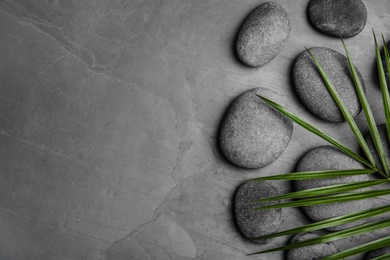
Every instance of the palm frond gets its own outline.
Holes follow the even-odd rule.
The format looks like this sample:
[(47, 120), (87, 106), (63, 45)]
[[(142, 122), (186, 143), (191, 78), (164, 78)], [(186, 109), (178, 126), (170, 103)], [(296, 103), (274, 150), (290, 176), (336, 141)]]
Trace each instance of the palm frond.
[[(378, 59), (379, 61), (380, 56), (378, 56), (379, 52), (376, 42), (375, 48), (376, 52), (376, 57), (379, 74), (380, 81), (380, 85), (384, 110), (386, 122), (386, 126), (388, 135), (388, 140), (390, 143), (390, 99), (389, 92), (385, 75), (384, 76), (384, 71), (379, 68), (382, 64), (383, 63), (378, 64)], [(382, 39), (384, 48), (385, 62), (387, 72), (389, 76), (387, 77), (390, 77), (390, 63), (389, 52), (383, 34), (382, 35)]]

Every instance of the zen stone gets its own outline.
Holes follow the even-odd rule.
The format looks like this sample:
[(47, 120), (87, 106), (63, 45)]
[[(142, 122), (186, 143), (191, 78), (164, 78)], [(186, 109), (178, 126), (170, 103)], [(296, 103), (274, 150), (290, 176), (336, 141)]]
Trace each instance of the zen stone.
[(239, 187), (235, 195), (234, 204), (234, 212), (237, 226), (242, 235), (253, 242), (261, 244), (269, 243), (272, 239), (264, 239), (260, 240), (254, 238), (278, 232), (281, 221), (281, 209), (259, 210), (250, 210), (259, 207), (277, 203), (277, 202), (269, 203), (271, 202), (259, 203), (249, 203), (255, 200), (276, 196), (279, 195), (277, 188), (267, 182), (246, 182)]
[(363, 30), (367, 21), (367, 11), (364, 3), (360, 0), (311, 0), (310, 2), (308, 11), (309, 19), (314, 26), (316, 28), (320, 31), (329, 35), (343, 38), (355, 36)]
[[(298, 164), (297, 169), (298, 172), (307, 171), (330, 170), (360, 169), (364, 168), (363, 165), (332, 146), (322, 146), (313, 149), (304, 155)], [(333, 203), (307, 207), (303, 207), (303, 210), (309, 218), (315, 222), (359, 211), (370, 209), (373, 206), (371, 200), (356, 200), (356, 201)], [(356, 175), (358, 176), (353, 176), (334, 178), (318, 179), (295, 181), (294, 183), (296, 191), (332, 185), (371, 180), (372, 177), (365, 175)], [(341, 230), (364, 223), (364, 220), (327, 228), (330, 231), (336, 231)], [(366, 191), (371, 190), (371, 188), (363, 188), (356, 191)]]
[(219, 143), (222, 152), (229, 161), (238, 166), (249, 168), (258, 168), (266, 166), (273, 162), (282, 154), (289, 142), (292, 134), (293, 125), (291, 121), (260, 99), (256, 94), (263, 96), (280, 104), (281, 103), (280, 95), (270, 90), (263, 88), (255, 88), (246, 91), (236, 98), (229, 107), (222, 121), (219, 137)]
[[(386, 157), (388, 162), (390, 162), (390, 145), (388, 139), (387, 129), (386, 124), (383, 124), (378, 126), (378, 130), (380, 137), (381, 138)], [(377, 153), (371, 136), (369, 132), (367, 135), (366, 133), (365, 139), (370, 150), (373, 155), (378, 168), (380, 171), (384, 172), (383, 168), (380, 162), (379, 157)]]
[[(304, 51), (299, 55), (294, 64), (293, 69), (293, 78), (296, 94), (309, 111), (319, 118), (331, 122), (341, 122), (345, 121), (339, 109), (328, 90), (316, 68), (308, 52)], [(320, 63), (331, 82), (341, 97), (353, 117), (360, 113), (361, 108), (352, 78), (350, 72), (347, 58), (343, 55), (331, 49), (323, 47), (315, 47), (310, 49), (310, 51)], [(359, 71), (355, 68), (364, 89), (365, 89), (363, 79)]]
[[(331, 242), (324, 243), (300, 248), (291, 249), (286, 252), (286, 260), (318, 260), (324, 257), (329, 256), (335, 254), (339, 252), (338, 248)], [(290, 243), (300, 242), (319, 237), (319, 235), (312, 233), (306, 233), (302, 234), (298, 234), (292, 237)]]
[(279, 4), (273, 3), (264, 3), (259, 6), (250, 13), (243, 23), (237, 35), (235, 48), (238, 58), (245, 64), (252, 67), (262, 66), (272, 60), (284, 47), (290, 35), (291, 30), (289, 17), (284, 9)]
[(385, 247), (371, 251), (366, 254), (364, 258), (364, 260), (368, 260), (373, 259), (380, 256), (390, 253), (390, 246), (386, 247)]

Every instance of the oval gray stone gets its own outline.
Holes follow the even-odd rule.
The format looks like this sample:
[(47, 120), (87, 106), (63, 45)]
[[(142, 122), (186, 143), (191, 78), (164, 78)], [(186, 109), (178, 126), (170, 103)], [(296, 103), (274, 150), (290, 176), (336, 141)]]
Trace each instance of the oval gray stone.
[(253, 10), (244, 21), (237, 35), (235, 47), (237, 55), (241, 62), (249, 66), (254, 67), (260, 66), (265, 64), (272, 60), (284, 47), (290, 35), (291, 27), (289, 18), (285, 10), (278, 4), (270, 2), (262, 4)]
[(281, 220), (281, 209), (259, 210), (250, 210), (252, 209), (277, 203), (278, 202), (250, 203), (256, 200), (280, 195), (277, 188), (272, 185), (268, 182), (246, 182), (239, 187), (235, 195), (234, 204), (234, 213), (237, 226), (242, 235), (253, 242), (261, 244), (269, 243), (272, 239), (264, 239), (260, 240), (254, 238), (278, 232)]
[[(331, 242), (324, 243), (300, 248), (291, 249), (286, 252), (286, 260), (315, 260), (338, 253), (339, 251), (337, 247)], [(292, 237), (290, 243), (300, 242), (319, 237), (318, 234), (308, 232), (303, 234), (298, 234)]]
[[(390, 162), (390, 145), (388, 139), (387, 129), (386, 124), (383, 124), (378, 126), (378, 130), (380, 138), (381, 138), (385, 154), (385, 158), (386, 157), (388, 162)], [(377, 165), (378, 170), (384, 172), (384, 170), (380, 162), (380, 160), (377, 152), (376, 151), (372, 138), (370, 134), (371, 133), (367, 133), (365, 137), (365, 139), (370, 150), (373, 155), (374, 158)]]
[(341, 37), (345, 38), (355, 36), (363, 30), (367, 21), (367, 11), (364, 3), (360, 0), (311, 0), (310, 2), (308, 11), (309, 19), (315, 28), (322, 32), (332, 36)]
[[(304, 50), (297, 58), (293, 67), (293, 78), (295, 90), (297, 95), (306, 108), (316, 116), (321, 119), (331, 122), (341, 122), (345, 121), (337, 105), (333, 99), (316, 68), (308, 52)], [(350, 72), (347, 58), (343, 55), (331, 49), (323, 47), (314, 47), (309, 50), (316, 58), (319, 62), (346, 105), (352, 116), (360, 114), (361, 108), (352, 78)], [(363, 79), (359, 71), (355, 68), (364, 89), (365, 89)]]
[(390, 246), (386, 247), (385, 247), (371, 251), (366, 254), (364, 258), (364, 260), (368, 260), (373, 259), (380, 256), (390, 253)]
[[(332, 146), (321, 146), (311, 150), (305, 154), (298, 164), (297, 169), (298, 172), (307, 171), (330, 170), (360, 169), (364, 168), (360, 163)], [(320, 205), (302, 208), (308, 217), (315, 222), (335, 217), (372, 208), (372, 202), (369, 200), (358, 200), (356, 201), (344, 202)], [(296, 191), (332, 185), (371, 180), (372, 177), (365, 175), (356, 175), (358, 176), (353, 176), (334, 178), (294, 181)], [(364, 223), (364, 220), (363, 220), (327, 228), (330, 231), (338, 231)], [(371, 188), (363, 188), (356, 191), (366, 191), (371, 190)]]
[(281, 103), (280, 95), (270, 90), (263, 88), (255, 88), (246, 91), (236, 98), (229, 107), (222, 121), (219, 136), (219, 143), (222, 152), (229, 161), (238, 166), (249, 168), (258, 168), (266, 166), (273, 162), (282, 154), (289, 142), (292, 134), (293, 126), (292, 122), (280, 113), (261, 100), (256, 94), (261, 95), (276, 102)]

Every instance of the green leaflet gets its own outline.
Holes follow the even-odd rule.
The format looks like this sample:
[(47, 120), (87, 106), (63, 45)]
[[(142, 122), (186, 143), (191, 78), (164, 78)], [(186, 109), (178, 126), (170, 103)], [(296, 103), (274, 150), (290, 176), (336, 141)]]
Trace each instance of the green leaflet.
[(253, 201), (253, 203), (256, 203), (270, 201), (287, 199), (291, 199), (306, 198), (319, 196), (350, 191), (378, 185), (383, 184), (387, 182), (387, 180), (369, 180), (367, 181), (355, 182), (343, 184), (334, 185), (330, 186), (316, 188), (305, 190), (293, 192), (283, 195), (262, 199)]
[(376, 172), (375, 170), (371, 169), (352, 169), (348, 170), (330, 170), (314, 171), (302, 172), (298, 172), (287, 174), (282, 174), (271, 176), (257, 178), (251, 179), (248, 181), (253, 181), (276, 180), (304, 180), (324, 178), (332, 178), (350, 176), (365, 174), (368, 174)]
[(333, 145), (346, 154), (370, 168), (375, 168), (372, 163), (368, 162), (363, 158), (351, 149), (342, 144), (334, 138), (332, 136), (311, 124), (301, 119), (290, 112), (285, 108), (270, 100), (264, 97), (260, 96), (259, 95), (260, 98), (277, 110), (289, 118), (293, 121), (301, 126), (307, 130), (315, 134), (328, 142)]
[(318, 230), (339, 225), (348, 223), (363, 219), (369, 218), (389, 212), (390, 212), (390, 207), (386, 205), (386, 206), (379, 207), (352, 213), (337, 217), (332, 218), (317, 222), (308, 224), (301, 227), (295, 228), (289, 230), (283, 231), (276, 233), (256, 238), (258, 239), (265, 239), (282, 236), (296, 234), (305, 232)]

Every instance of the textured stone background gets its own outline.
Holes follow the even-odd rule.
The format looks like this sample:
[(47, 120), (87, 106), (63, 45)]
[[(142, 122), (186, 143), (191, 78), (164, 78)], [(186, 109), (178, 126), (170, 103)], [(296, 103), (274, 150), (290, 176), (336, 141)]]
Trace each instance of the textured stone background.
[[(216, 144), (219, 125), (224, 112), (231, 101), (242, 92), (252, 87), (265, 87), (274, 90), (286, 98), (290, 109), (315, 122), (347, 143), (356, 146), (347, 126), (324, 123), (312, 117), (297, 100), (292, 88), (290, 76), (293, 61), (305, 47), (324, 46), (343, 52), (340, 41), (317, 32), (309, 23), (306, 14), (308, 0), (291, 1), (277, 0), (287, 11), (291, 19), (292, 33), (287, 45), (275, 59), (261, 68), (248, 68), (238, 62), (233, 52), (233, 43), (239, 25), (252, 9), (265, 1), (185, 0), (104, 1), (48, 0), (44, 1), (0, 0), (0, 158), (1, 162), (0, 201), (0, 259), (248, 259), (281, 260), (281, 253), (250, 257), (245, 255), (272, 245), (260, 246), (246, 241), (237, 232), (232, 219), (231, 202), (235, 190), (242, 181), (248, 178), (292, 171), (300, 157), (309, 149), (325, 143), (295, 125), (291, 143), (278, 161), (261, 170), (243, 170), (229, 164), (221, 155)], [(386, 0), (367, 1), (368, 21), (364, 30), (357, 36), (346, 40), (354, 59), (366, 82), (368, 97), (374, 107), (379, 123), (383, 123), (375, 77), (373, 43), (371, 28), (384, 33), (390, 40), (390, 3)], [(282, 228), (292, 227), (307, 221), (298, 210), (284, 210)], [(289, 190), (291, 185), (287, 183), (276, 183), (282, 190)], [(282, 245), (286, 238), (274, 240), (273, 245)], [(342, 249), (345, 243), (335, 243)], [(363, 236), (363, 241), (369, 240), (370, 236)], [(347, 243), (358, 243), (355, 238)]]

